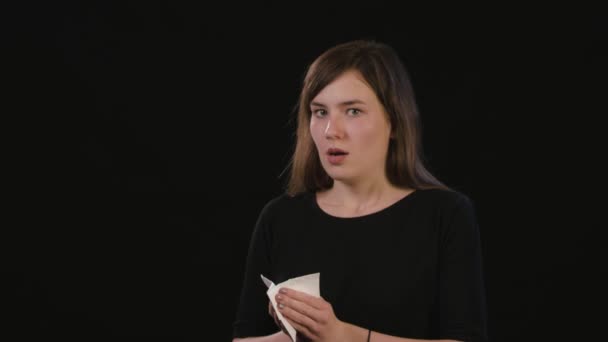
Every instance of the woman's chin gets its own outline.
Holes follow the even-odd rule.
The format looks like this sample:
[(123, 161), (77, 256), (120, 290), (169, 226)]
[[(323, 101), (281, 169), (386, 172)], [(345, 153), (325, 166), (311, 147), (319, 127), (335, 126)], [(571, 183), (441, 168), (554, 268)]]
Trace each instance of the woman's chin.
[(352, 178), (352, 176), (345, 174), (347, 173), (341, 172), (332, 172), (330, 173), (328, 172), (329, 177), (333, 179), (335, 181), (345, 182), (348, 183)]

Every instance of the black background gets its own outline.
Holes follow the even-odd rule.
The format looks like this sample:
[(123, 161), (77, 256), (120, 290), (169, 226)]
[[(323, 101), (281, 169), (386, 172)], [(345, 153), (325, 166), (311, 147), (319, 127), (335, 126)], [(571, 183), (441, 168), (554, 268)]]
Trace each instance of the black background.
[(422, 115), (424, 146), (430, 169), (447, 184), (469, 195), (476, 205), (482, 237), (491, 337), (493, 341), (571, 339), (602, 337), (604, 291), (598, 279), (607, 272), (599, 218), (603, 200), (600, 141), (604, 134), (598, 119), (605, 116), (607, 17), (594, 8), (469, 7), (420, 6), (387, 4), (321, 3), (286, 4), (275, 2), (199, 4), (179, 2), (26, 3), (4, 9), (5, 61), (5, 182), (9, 189), (5, 230), (9, 285), (8, 325), (14, 341), (41, 336), (90, 341), (127, 337), (167, 341), (229, 341), (240, 288), (249, 236), (261, 207), (281, 192), (293, 142), (292, 114), (306, 66), (321, 52), (338, 43), (364, 37), (392, 44), (409, 69)]

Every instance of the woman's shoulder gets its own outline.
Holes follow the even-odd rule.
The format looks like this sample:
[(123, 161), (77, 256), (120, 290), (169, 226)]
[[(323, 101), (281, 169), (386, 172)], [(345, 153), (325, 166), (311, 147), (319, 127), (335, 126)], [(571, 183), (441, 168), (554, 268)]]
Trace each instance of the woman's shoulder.
[(263, 213), (269, 215), (274, 215), (278, 213), (292, 212), (292, 211), (302, 207), (304, 205), (308, 204), (311, 198), (312, 193), (308, 192), (304, 192), (293, 195), (283, 192), (273, 197), (267, 201), (262, 210)]
[(434, 188), (430, 189), (420, 189), (416, 190), (418, 198), (420, 198), (422, 202), (430, 205), (442, 207), (446, 209), (452, 209), (460, 207), (472, 207), (473, 205), (471, 198), (468, 195), (461, 191), (452, 189), (447, 189)]

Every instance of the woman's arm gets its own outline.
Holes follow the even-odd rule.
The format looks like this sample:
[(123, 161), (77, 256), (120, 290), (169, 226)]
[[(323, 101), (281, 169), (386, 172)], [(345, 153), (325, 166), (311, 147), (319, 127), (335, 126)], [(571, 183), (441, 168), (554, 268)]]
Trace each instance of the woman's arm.
[[(373, 331), (371, 333), (369, 341), (372, 342), (421, 342), (425, 341), (446, 342), (459, 342), (454, 340), (428, 340), (405, 338), (388, 335)], [(349, 337), (349, 341), (357, 342), (358, 341), (365, 342), (369, 340), (367, 340), (369, 331), (367, 329), (356, 326), (349, 323), (343, 322), (346, 330)]]
[(233, 337), (274, 336), (275, 333), (280, 330), (271, 316), (269, 315), (267, 307), (269, 302), (267, 294), (267, 288), (260, 277), (261, 274), (272, 277), (271, 266), (272, 257), (271, 253), (272, 237), (270, 224), (268, 222), (274, 214), (273, 214), (268, 203), (262, 211), (259, 216), (250, 239), (239, 303), (236, 312), (235, 319), (233, 325)]
[(407, 342), (430, 341), (457, 341), (455, 340), (425, 340), (405, 338), (388, 335), (376, 332), (370, 332), (367, 328), (363, 328), (340, 320), (334, 314), (333, 309), (330, 303), (319, 297), (312, 296), (306, 293), (291, 289), (282, 288), (276, 296), (278, 307), (287, 321), (301, 334), (305, 336), (311, 341), (331, 342), (336, 341), (363, 342), (368, 341), (368, 333), (370, 342)]
[(280, 331), (272, 335), (256, 337), (240, 338), (236, 338), (231, 341), (233, 342), (292, 342), (290, 337), (281, 331)]
[[(425, 341), (448, 342), (458, 342), (455, 340), (426, 340), (402, 338), (371, 331), (370, 342), (421, 342)], [(291, 338), (283, 332), (278, 332), (274, 334), (267, 336), (244, 338), (236, 338), (231, 341), (233, 342), (291, 342)], [(348, 341), (356, 342), (359, 341), (363, 342), (367, 341), (368, 330), (348, 323), (344, 323), (347, 328), (349, 336)]]

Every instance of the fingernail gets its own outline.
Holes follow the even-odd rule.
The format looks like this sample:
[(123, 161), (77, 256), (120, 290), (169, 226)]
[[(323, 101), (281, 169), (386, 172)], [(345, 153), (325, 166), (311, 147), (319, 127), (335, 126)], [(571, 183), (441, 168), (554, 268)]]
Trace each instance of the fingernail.
[(283, 298), (283, 296), (279, 295), (277, 297), (278, 300), (282, 300)]
[(279, 309), (283, 309), (285, 306), (285, 305), (281, 303), (278, 305)]
[(283, 288), (278, 291), (281, 293), (286, 294), (287, 292), (287, 290)]

